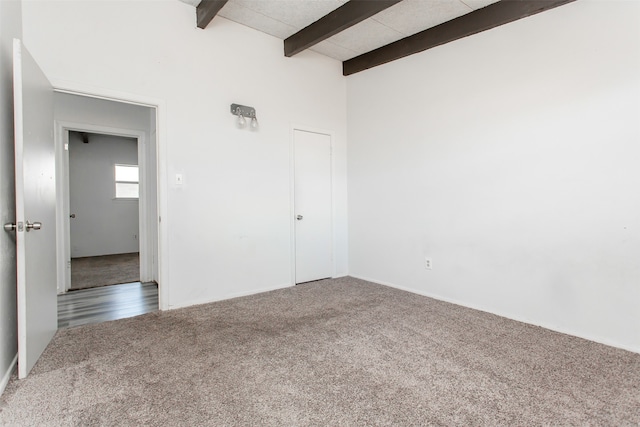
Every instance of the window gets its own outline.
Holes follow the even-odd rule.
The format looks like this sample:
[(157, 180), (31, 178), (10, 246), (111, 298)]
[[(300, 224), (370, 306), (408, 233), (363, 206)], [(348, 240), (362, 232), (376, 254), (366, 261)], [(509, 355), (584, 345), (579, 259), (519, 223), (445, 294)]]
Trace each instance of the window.
[(115, 164), (115, 195), (116, 199), (122, 198), (125, 199), (139, 199), (139, 167), (136, 165), (129, 165)]

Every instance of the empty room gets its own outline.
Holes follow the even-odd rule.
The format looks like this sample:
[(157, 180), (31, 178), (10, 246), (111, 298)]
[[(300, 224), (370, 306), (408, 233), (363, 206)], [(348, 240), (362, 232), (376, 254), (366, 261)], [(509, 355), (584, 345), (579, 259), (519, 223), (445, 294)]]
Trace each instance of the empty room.
[[(0, 213), (4, 229), (0, 243), (0, 425), (639, 425), (640, 418), (640, 2), (634, 0), (218, 0), (74, 1), (4, 0), (0, 2)], [(107, 115), (90, 120), (82, 107), (62, 117), (59, 97), (80, 97), (143, 110), (147, 147), (154, 155), (107, 162), (109, 173), (137, 161), (153, 196), (151, 211), (140, 204), (138, 228), (126, 228), (123, 216), (108, 233), (87, 242), (102, 245), (121, 231), (130, 240), (144, 233), (153, 238), (124, 249), (82, 252), (78, 257), (121, 253), (149, 253), (149, 279), (157, 284), (157, 310), (144, 315), (58, 329), (57, 297), (68, 295), (71, 261), (65, 249), (71, 213), (60, 190), (65, 156), (99, 147), (101, 130), (109, 126), (128, 138), (140, 135), (124, 113), (117, 123)], [(90, 132), (88, 143), (76, 132), (67, 146), (64, 131)], [(109, 190), (138, 181), (114, 177)], [(83, 185), (95, 174), (89, 166)]]

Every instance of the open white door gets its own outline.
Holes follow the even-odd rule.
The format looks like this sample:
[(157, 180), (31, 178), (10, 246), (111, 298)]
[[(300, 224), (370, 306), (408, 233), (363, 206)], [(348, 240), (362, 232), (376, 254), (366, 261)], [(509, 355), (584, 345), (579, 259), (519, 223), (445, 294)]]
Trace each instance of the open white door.
[(14, 39), (14, 78), (16, 206), (17, 281), (18, 345), (18, 368), (19, 378), (26, 377), (50, 341), (57, 329), (57, 321), (55, 204), (56, 200), (55, 177), (55, 158), (53, 128), (53, 88), (34, 60), (19, 40)]
[(332, 277), (332, 226), (331, 137), (325, 134), (296, 130), (294, 132), (294, 189), (295, 231), (295, 283), (302, 283)]

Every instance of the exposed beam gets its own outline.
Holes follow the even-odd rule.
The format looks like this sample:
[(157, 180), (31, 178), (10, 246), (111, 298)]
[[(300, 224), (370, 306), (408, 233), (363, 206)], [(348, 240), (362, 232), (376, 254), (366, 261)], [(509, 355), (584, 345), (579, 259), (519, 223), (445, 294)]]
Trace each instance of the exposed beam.
[(228, 0), (202, 0), (200, 4), (196, 7), (197, 23), (197, 28), (205, 29), (224, 5), (226, 4)]
[(465, 37), (554, 8), (576, 0), (502, 0), (488, 6), (426, 30), (343, 62), (343, 75), (349, 75), (411, 55)]
[(351, 0), (341, 6), (315, 22), (289, 37), (284, 42), (285, 57), (290, 57), (336, 34), (374, 15), (391, 6), (400, 2), (402, 0)]

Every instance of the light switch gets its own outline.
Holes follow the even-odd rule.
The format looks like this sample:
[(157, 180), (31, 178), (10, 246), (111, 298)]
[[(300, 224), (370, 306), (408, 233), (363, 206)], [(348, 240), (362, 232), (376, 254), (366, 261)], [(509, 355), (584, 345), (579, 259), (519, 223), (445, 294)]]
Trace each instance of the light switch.
[(183, 183), (183, 175), (181, 174), (176, 174), (175, 177), (175, 184), (178, 185), (182, 185)]

